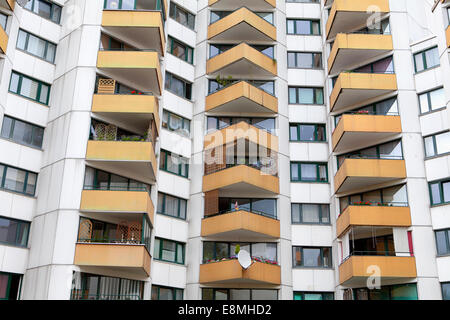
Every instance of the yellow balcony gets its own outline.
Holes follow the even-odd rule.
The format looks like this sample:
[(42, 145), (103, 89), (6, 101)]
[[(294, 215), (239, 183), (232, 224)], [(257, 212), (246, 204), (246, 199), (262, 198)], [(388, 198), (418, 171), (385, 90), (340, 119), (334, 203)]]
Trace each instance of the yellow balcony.
[(273, 285), (280, 285), (281, 281), (281, 275), (280, 266), (268, 264), (260, 262), (255, 262), (246, 270), (244, 270), (236, 259), (232, 260), (209, 263), (200, 265), (200, 278), (199, 282), (202, 284), (217, 284), (250, 285), (254, 284)]
[(450, 25), (449, 25), (446, 30), (447, 47), (448, 48), (450, 48)]
[(278, 99), (266, 92), (246, 82), (241, 81), (211, 94), (206, 97), (205, 107), (205, 111), (212, 111), (221, 113), (226, 112), (263, 113), (261, 112), (272, 113), (278, 113)]
[(105, 30), (109, 31), (120, 38), (125, 39), (136, 46), (141, 49), (149, 49), (156, 50), (159, 54), (164, 55), (165, 39), (164, 29), (162, 16), (160, 11), (106, 10), (104, 9), (102, 19), (102, 26)]
[(358, 73), (345, 72), (340, 74), (335, 84), (330, 96), (330, 109), (333, 113), (339, 111), (346, 107), (349, 107), (365, 101), (397, 90), (397, 80), (395, 74)]
[(134, 213), (142, 213), (147, 214), (153, 226), (154, 218), (154, 207), (152, 201), (148, 192), (144, 191), (126, 191), (104, 190), (83, 190), (81, 199), (80, 210), (81, 212), (100, 213), (123, 213), (127, 214)]
[(207, 74), (213, 76), (221, 74), (233, 77), (233, 78), (238, 77), (246, 78), (254, 76), (255, 77), (272, 77), (277, 75), (277, 65), (276, 61), (250, 46), (245, 43), (242, 43), (212, 58), (207, 61)]
[(1, 53), (5, 54), (6, 52), (9, 38), (5, 31), (1, 26), (0, 28), (0, 49)]
[(265, 10), (269, 10), (275, 8), (276, 8), (276, 0), (209, 0), (209, 7), (214, 10), (224, 11), (226, 10), (230, 10), (234, 11), (244, 6), (248, 8), (253, 11)]
[(86, 160), (91, 163), (94, 167), (117, 174), (150, 184), (155, 181), (157, 164), (152, 142), (120, 141), (97, 141), (89, 140), (87, 147)]
[(337, 236), (339, 237), (344, 233), (352, 226), (375, 226), (398, 227), (407, 227), (411, 226), (411, 221), (410, 208), (405, 206), (367, 206), (349, 205), (344, 211), (337, 220), (336, 224)]
[(3, 8), (10, 10), (12, 10), (13, 12), (15, 5), (15, 0), (0, 0), (0, 7)]
[(229, 190), (235, 192), (238, 194), (241, 192), (257, 192), (262, 195), (275, 194), (279, 194), (279, 178), (269, 174), (265, 174), (260, 170), (244, 165), (239, 165), (206, 175), (203, 178), (203, 192), (206, 192), (218, 189), (225, 191)]
[(343, 152), (351, 150), (360, 149), (369, 145), (373, 145), (382, 140), (387, 138), (396, 136), (402, 132), (401, 121), (400, 116), (376, 115), (343, 114), (332, 135), (333, 151), (336, 152)]
[(145, 92), (151, 92), (160, 96), (162, 88), (162, 78), (160, 64), (158, 54), (156, 51), (98, 51), (97, 67), (107, 74), (111, 78), (113, 78), (119, 82), (123, 82), (132, 87), (138, 88)]
[[(339, 33), (347, 33), (356, 29), (367, 26), (367, 21), (371, 21), (371, 16), (374, 15), (374, 10), (377, 10), (381, 14), (390, 13), (389, 0), (360, 0), (356, 1), (352, 0), (334, 0), (328, 19), (326, 26), (326, 31), (327, 39), (332, 39)], [(372, 19), (373, 24), (376, 20)]]
[(329, 74), (336, 74), (349, 69), (353, 66), (359, 63), (363, 63), (372, 59), (380, 55), (384, 54), (393, 50), (392, 35), (362, 34), (345, 34), (341, 33), (337, 35), (328, 59), (328, 66)]
[(272, 150), (276, 152), (278, 151), (278, 137), (271, 134), (265, 130), (258, 128), (247, 123), (242, 121), (236, 124), (214, 132), (209, 134), (205, 136), (204, 145), (204, 149), (215, 148), (224, 145), (228, 145), (238, 140), (243, 139), (248, 141), (259, 145)]
[(336, 193), (342, 193), (352, 191), (357, 191), (362, 188), (370, 187), (374, 187), (380, 184), (394, 181), (404, 179), (406, 178), (406, 168), (404, 160), (370, 159), (345, 159), (335, 176), (334, 183)]
[(150, 273), (151, 256), (144, 245), (125, 244), (81, 243), (77, 243), (75, 251), (74, 264), (79, 266), (94, 267), (104, 267), (119, 271), (128, 271), (137, 275), (138, 276), (148, 277)]
[(160, 123), (158, 99), (152, 95), (126, 94), (94, 94), (93, 96), (92, 111), (102, 116), (105, 120), (113, 122), (124, 122), (129, 124), (140, 131), (146, 132), (149, 127), (150, 121), (155, 121), (158, 132)]
[(205, 237), (210, 236), (214, 236), (217, 240), (242, 239), (255, 241), (263, 239), (275, 239), (280, 237), (280, 221), (275, 219), (246, 211), (241, 210), (238, 211), (206, 217), (202, 220), (202, 227), (201, 236)]
[(415, 258), (407, 256), (404, 257), (400, 256), (351, 256), (339, 266), (339, 272), (340, 284), (346, 286), (357, 286), (366, 285), (367, 279), (373, 275), (374, 266), (379, 268), (381, 279), (381, 285), (397, 280), (405, 280), (417, 278)]
[(237, 10), (225, 17), (208, 26), (208, 39), (216, 41), (230, 40), (237, 41), (247, 41), (250, 39), (253, 41), (276, 41), (276, 27), (246, 8), (244, 7)]

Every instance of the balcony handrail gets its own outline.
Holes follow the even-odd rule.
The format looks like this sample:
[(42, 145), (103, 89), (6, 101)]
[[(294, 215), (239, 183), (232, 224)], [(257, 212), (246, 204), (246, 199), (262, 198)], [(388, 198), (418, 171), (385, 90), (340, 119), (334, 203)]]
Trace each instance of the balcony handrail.
[(377, 35), (391, 35), (391, 32), (379, 33), (371, 33), (368, 31), (359, 30), (357, 31), (345, 32), (341, 32), (337, 34), (360, 34)]
[(355, 154), (353, 155), (339, 155), (336, 157), (342, 157), (345, 159), (367, 159), (386, 160), (404, 160), (403, 156), (385, 155), (381, 156), (367, 156)]
[[(263, 18), (258, 15), (257, 12), (266, 13), (261, 11), (256, 11), (252, 10), (246, 6), (244, 5), (234, 10), (213, 10), (211, 11), (226, 12), (230, 12), (229, 14), (217, 20), (212, 23), (210, 21), (209, 26), (214, 24), (216, 23), (237, 11), (243, 8), (247, 9), (247, 10), (256, 15), (263, 20), (273, 26), (275, 26), (274, 24), (269, 22)], [(273, 15), (273, 12), (267, 12), (267, 13), (272, 13)], [(275, 18), (275, 15), (274, 16)]]
[(132, 48), (99, 48), (99, 51), (108, 51), (133, 52), (154, 52), (158, 53), (158, 51), (154, 49), (150, 49)]
[(352, 257), (355, 256), (376, 256), (397, 257), (412, 257), (414, 256), (412, 252), (396, 251), (353, 251), (345, 258), (344, 258), (340, 264), (341, 265)]
[(398, 111), (396, 112), (391, 112), (383, 113), (385, 114), (375, 112), (367, 111), (346, 111), (335, 117), (339, 117), (339, 119), (336, 123), (335, 125), (337, 126), (342, 118), (343, 115), (369, 115), (388, 116), (398, 116), (400, 115)]
[[(277, 97), (273, 94), (264, 90), (264, 89), (257, 87), (250, 82), (248, 82), (253, 80), (244, 80), (236, 79), (238, 80), (232, 82), (229, 84), (218, 89), (213, 92), (209, 92), (207, 96), (209, 96), (219, 92), (233, 85), (243, 82), (248, 84), (254, 87), (255, 88), (260, 90), (276, 98)], [(272, 82), (274, 81), (267, 80), (267, 82)], [(216, 79), (212, 79), (210, 80), (214, 80)]]
[(119, 137), (118, 135), (115, 139), (111, 140), (104, 138), (106, 139), (101, 139), (89, 138), (90, 141), (106, 141), (125, 142), (152, 142), (151, 137), (147, 137), (138, 135), (122, 135)]
[[(265, 168), (270, 168), (270, 166), (265, 166), (259, 163), (260, 164), (251, 164), (246, 161), (246, 163), (226, 163), (226, 166), (223, 168), (219, 168), (221, 169), (214, 170), (208, 173), (207, 175), (219, 172), (234, 167), (242, 165), (256, 169), (261, 171), (262, 168), (267, 167)], [(276, 170), (276, 173), (266, 174), (269, 175), (277, 177), (278, 175), (278, 170)]]
[(340, 72), (343, 73), (349, 73), (366, 74), (395, 74), (395, 71), (389, 71), (371, 72), (364, 71), (348, 70), (344, 70)]
[(232, 213), (236, 212), (243, 211), (251, 213), (269, 218), (273, 219), (274, 220), (278, 220), (277, 215), (275, 215), (275, 216), (262, 211), (256, 210), (247, 210), (249, 209), (239, 207), (238, 209), (232, 209), (222, 210), (216, 213), (208, 215), (205, 215), (203, 219), (207, 219), (209, 218), (218, 216)]
[(406, 202), (390, 201), (386, 202), (380, 201), (356, 201), (354, 202), (350, 202), (348, 206), (379, 206), (398, 207), (408, 207), (410, 203)]
[[(259, 262), (267, 264), (275, 265), (279, 265), (278, 262), (278, 261), (273, 260), (260, 256), (251, 256), (252, 263), (253, 262)], [(207, 264), (221, 262), (225, 261), (236, 260), (238, 259), (237, 255), (231, 255), (233, 256), (226, 257), (219, 259), (210, 259), (206, 260), (202, 259), (202, 264)]]
[(83, 190), (92, 190), (111, 191), (129, 191), (150, 192), (149, 188), (145, 187), (123, 187), (121, 186), (107, 187), (96, 185), (84, 185), (83, 188)]
[(84, 290), (80, 289), (72, 289), (71, 296), (71, 300), (142, 300), (141, 296), (137, 294), (106, 294), (102, 293), (94, 294), (88, 294), (81, 292)]
[(107, 238), (102, 239), (82, 238), (78, 238), (76, 243), (91, 244), (116, 245), (140, 246), (144, 246), (150, 255), (151, 243), (150, 239), (146, 239), (146, 238), (138, 240), (134, 239), (105, 239)]
[(96, 92), (93, 94), (100, 95), (126, 95), (135, 96), (142, 95), (155, 96), (153, 92), (149, 92), (143, 91), (135, 90), (134, 89), (135, 93), (132, 92), (128, 93), (100, 93)]

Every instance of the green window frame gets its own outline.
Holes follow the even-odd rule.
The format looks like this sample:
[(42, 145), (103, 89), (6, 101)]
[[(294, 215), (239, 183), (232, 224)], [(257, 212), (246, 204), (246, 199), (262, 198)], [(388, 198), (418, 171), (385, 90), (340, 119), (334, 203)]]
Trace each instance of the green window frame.
[[(165, 72), (165, 89), (174, 94), (188, 100), (191, 100), (192, 96), (192, 83), (190, 83), (176, 76), (169, 72)], [(179, 91), (180, 89), (181, 87), (181, 91)]]
[[(320, 204), (300, 203), (291, 203), (291, 224), (297, 224), (320, 225), (331, 225), (330, 216), (330, 209), (329, 204)], [(303, 207), (308, 205), (309, 206), (316, 206), (318, 213), (317, 219), (318, 217), (318, 222), (304, 221), (303, 212)], [(296, 211), (295, 207), (298, 207), (298, 220), (295, 216), (295, 211)]]
[[(278, 258), (279, 253), (278, 250), (277, 243), (271, 242), (237, 242), (239, 241), (234, 242), (216, 241), (203, 241), (202, 264), (208, 263), (209, 260), (215, 260), (225, 258), (230, 258), (236, 256), (235, 252), (232, 248), (232, 246), (249, 246), (248, 252), (252, 258), (253, 256), (254, 246), (263, 244), (273, 246), (275, 249), (275, 259), (271, 259), (267, 256), (263, 257), (258, 255), (258, 258), (262, 258), (271, 260), (279, 263)], [(208, 246), (212, 246), (211, 248), (214, 255), (208, 259), (205, 256), (207, 253), (205, 249)], [(226, 247), (226, 252), (225, 257), (218, 257), (218, 252), (222, 251), (220, 250), (219, 246)], [(266, 253), (270, 254), (270, 250), (267, 250)]]
[[(379, 289), (375, 289), (371, 290), (367, 288), (353, 288), (353, 296), (354, 300), (418, 300), (417, 289), (417, 283), (406, 283), (408, 284), (393, 285), (387, 286), (383, 286)], [(413, 289), (412, 292), (405, 291), (405, 289)], [(409, 294), (409, 296), (401, 296), (401, 294), (405, 294)], [(358, 297), (360, 296), (367, 299), (363, 299)], [(400, 296), (395, 296), (398, 294)]]
[[(24, 8), (37, 14), (41, 17), (51, 21), (55, 23), (60, 24), (61, 15), (62, 11), (62, 7), (54, 3), (48, 1), (40, 0), (30, 0), (29, 2), (25, 4)], [(50, 7), (50, 16), (48, 17), (44, 16), (43, 14), (39, 12), (40, 5), (36, 5), (36, 3), (41, 3), (46, 5)]]
[[(41, 149), (42, 147), (44, 132), (44, 128), (21, 120), (4, 115), (3, 122), (1, 129), (1, 136), (6, 139), (13, 141), (20, 144), (32, 147)], [(16, 124), (21, 124), (24, 128), (21, 129), (28, 129), (28, 131), (24, 130), (24, 134), (20, 137), (16, 137), (15, 134)], [(26, 137), (30, 139), (30, 142), (25, 141)], [(7, 129), (9, 125), (9, 130)]]
[[(167, 216), (184, 220), (186, 220), (187, 212), (187, 200), (175, 196), (160, 192), (158, 192), (158, 198), (157, 213), (160, 214)], [(167, 201), (167, 197), (174, 198), (172, 199), (177, 200), (177, 216), (167, 213), (166, 203)], [(184, 210), (181, 209), (184, 207)]]
[[(287, 35), (321, 35), (321, 31), (320, 20), (304, 19), (287, 19), (286, 22), (286, 29)], [(305, 21), (309, 22), (309, 33), (299, 33), (301, 32), (297, 27), (297, 21)]]
[[(185, 136), (189, 137), (190, 135), (190, 125), (191, 121), (190, 120), (173, 113), (165, 109), (163, 111), (162, 127), (171, 131), (175, 131)], [(171, 123), (172, 118), (177, 118), (180, 124), (180, 127), (176, 128), (172, 127), (172, 121)], [(187, 133), (183, 132), (183, 130), (187, 130)]]
[(173, 298), (171, 300), (183, 300), (183, 298), (184, 290), (179, 288), (171, 287), (166, 286), (152, 285), (151, 298), (151, 300), (168, 300), (170, 299), (161, 299), (161, 289), (171, 291), (173, 292), (171, 293)]
[[(450, 179), (447, 179), (438, 181), (430, 182), (429, 183), (429, 189), (431, 205), (432, 206), (447, 204), (450, 204)], [(448, 199), (447, 197), (446, 190), (448, 193)]]
[[(445, 155), (450, 154), (450, 131), (448, 131), (424, 137), (425, 154), (426, 158), (430, 158)], [(444, 140), (438, 142), (437, 140), (441, 138)]]
[[(191, 47), (174, 38), (170, 36), (168, 36), (168, 44), (167, 49), (169, 53), (175, 56), (188, 63), (193, 64), (194, 54), (194, 49)], [(184, 58), (182, 58), (176, 54), (177, 53), (173, 51), (176, 45), (183, 48), (184, 50)]]
[[(166, 150), (162, 149), (160, 151), (161, 158), (160, 159), (160, 164), (159, 169), (186, 178), (190, 177), (189, 176), (189, 159), (183, 157)], [(176, 172), (174, 171), (169, 170), (168, 165), (168, 159), (169, 157), (177, 159), (178, 163), (178, 168)]]
[[(87, 166), (86, 165), (85, 173), (85, 177), (83, 185), (83, 190), (106, 190), (111, 191), (109, 190), (118, 191), (139, 191), (151, 193), (151, 186), (139, 181), (132, 179), (119, 175), (102, 170)], [(115, 186), (111, 187), (111, 178), (113, 175), (119, 178), (127, 179), (127, 186), (126, 188)], [(106, 174), (108, 178), (106, 186), (100, 186), (98, 175), (100, 174)], [(86, 185), (86, 181), (88, 170), (93, 170), (93, 185), (87, 184)]]
[[(22, 74), (15, 71), (12, 71), (10, 79), (9, 92), (16, 94), (23, 97), (48, 106), (50, 94), (51, 85), (30, 77)], [(30, 85), (35, 85), (36, 89), (35, 97), (25, 95), (22, 91), (22, 87), (24, 79), (30, 81)], [(13, 78), (18, 77), (14, 83)], [(14, 85), (16, 81), (16, 88), (12, 88)]]
[[(426, 92), (424, 92), (418, 95), (419, 100), (420, 114), (426, 114), (433, 111), (438, 110), (440, 110), (446, 108), (445, 94), (443, 86)], [(433, 101), (436, 93), (441, 94), (438, 96), (438, 100), (441, 100), (439, 99), (440, 97), (442, 101), (438, 101), (442, 104), (440, 105), (434, 105), (435, 101)]]
[[(293, 268), (318, 268), (329, 269), (333, 268), (332, 259), (332, 247), (322, 247), (300, 246), (292, 246), (292, 262)], [(305, 256), (304, 251), (305, 249), (320, 250), (320, 260), (317, 266), (305, 266), (304, 264), (305, 260)], [(296, 260), (297, 252), (300, 252), (300, 263), (298, 264)], [(324, 253), (326, 249), (328, 252), (328, 257), (326, 257)], [(329, 258), (327, 262), (325, 258)]]
[(334, 300), (334, 292), (304, 292), (294, 291), (294, 299), (292, 300)]
[[(104, 0), (104, 9), (106, 10), (136, 10), (136, 0), (134, 0), (134, 5), (132, 9), (128, 8), (124, 8), (124, 9), (122, 7), (124, 3), (124, 1), (122, 0)], [(111, 9), (113, 8), (108, 8), (108, 6), (109, 2), (118, 4), (117, 5), (117, 8)]]
[[(34, 196), (35, 194), (37, 183), (38, 174), (30, 171), (25, 170), (15, 167), (0, 163), (0, 189), (2, 189), (14, 192), (28, 196)], [(23, 186), (20, 191), (17, 187), (17, 181), (14, 189), (7, 184), (6, 178), (9, 170), (15, 170), (19, 173), (24, 173)], [(19, 187), (21, 182), (19, 180)], [(31, 184), (30, 182), (34, 180)]]
[(22, 283), (22, 275), (18, 274), (11, 273), (5, 272), (0, 272), (0, 284), (2, 281), (2, 277), (4, 282), (6, 277), (6, 282), (7, 282), (3, 292), (0, 291), (0, 301), (11, 300), (19, 300), (17, 299), (21, 298), (16, 296), (20, 294)]
[(450, 229), (442, 229), (440, 230), (436, 230), (435, 232), (437, 255), (440, 256), (450, 255)]
[[(324, 97), (323, 88), (315, 87), (288, 87), (288, 94), (289, 104), (295, 104), (318, 105), (323, 105), (324, 103)], [(305, 100), (302, 101), (301, 92), (302, 91), (312, 91), (310, 94), (312, 93), (312, 102), (305, 102)]]
[[(327, 163), (302, 162), (291, 162), (290, 173), (291, 171), (291, 182), (295, 182), (324, 183), (328, 183), (328, 168)], [(316, 179), (307, 179), (303, 178), (302, 173), (302, 168), (301, 170), (302, 165), (315, 165), (316, 167)], [(297, 177), (296, 179), (294, 174), (295, 172), (295, 166), (297, 166)], [(325, 168), (325, 176), (324, 178), (323, 171), (321, 175), (321, 168)]]
[[(159, 238), (155, 238), (154, 255), (154, 259), (156, 260), (184, 265), (185, 259), (185, 244), (180, 242)], [(172, 252), (174, 253), (174, 259), (169, 259), (163, 258), (163, 251)], [(174, 244), (174, 250), (167, 249), (164, 244)]]
[[(271, 300), (278, 300), (278, 289), (255, 289), (235, 288), (237, 289), (231, 288), (202, 288), (202, 300), (237, 300), (232, 298), (232, 292), (241, 291), (248, 291), (249, 295), (249, 300), (262, 300), (260, 299), (269, 300), (266, 295), (262, 296), (256, 294), (262, 292), (266, 293), (271, 293), (275, 299)], [(242, 301), (242, 296), (238, 298)], [(220, 297), (217, 295), (220, 294)], [(226, 297), (226, 299), (222, 298)]]
[[(440, 66), (439, 56), (438, 48), (436, 45), (435, 47), (429, 48), (425, 50), (413, 54), (414, 65), (415, 71), (416, 73), (428, 70), (429, 69)], [(431, 52), (435, 53), (436, 57), (439, 62), (439, 63), (434, 64), (430, 61), (428, 61), (427, 56), (430, 52)], [(419, 61), (422, 65), (419, 67), (418, 63)]]
[[(450, 300), (450, 282), (442, 282), (441, 284), (442, 294), (443, 300)], [(449, 9), (449, 17), (450, 15), (450, 7)]]
[[(30, 227), (31, 223), (27, 221), (20, 220), (2, 216), (0, 216), (0, 221), (2, 225), (2, 229), (5, 230), (4, 228), (7, 222), (13, 223), (8, 225), (11, 229), (7, 227), (7, 235), (8, 237), (12, 232), (16, 233), (13, 241), (4, 240), (0, 239), (0, 243), (18, 247), (26, 248), (28, 244)], [(0, 234), (1, 236), (1, 231)]]
[[(322, 58), (322, 53), (320, 52), (304, 52), (288, 51), (287, 54), (288, 68), (299, 69), (310, 69), (321, 70), (323, 69)], [(311, 56), (311, 60), (312, 64), (309, 66), (307, 66), (300, 64), (300, 57), (303, 55), (307, 55)]]
[[(56, 54), (57, 45), (47, 40), (33, 34), (23, 29), (19, 29), (19, 33), (17, 39), (16, 46), (18, 49), (28, 53), (29, 54), (44, 60), (51, 63), (54, 63)], [(30, 37), (33, 37), (45, 43), (44, 48), (42, 55), (39, 55), (32, 52), (29, 47)], [(22, 48), (20, 40), (22, 34), (25, 40), (23, 43), (23, 47)]]
[[(195, 15), (182, 8), (173, 2), (171, 2), (170, 5), (169, 16), (176, 21), (186, 27), (192, 30), (195, 30)], [(180, 17), (184, 17), (184, 19), (182, 18)]]
[[(325, 124), (303, 123), (291, 123), (290, 125), (289, 136), (291, 142), (325, 142), (327, 141), (326, 136), (326, 128)], [(311, 127), (313, 126), (314, 128), (313, 136), (313, 140), (308, 139), (304, 139), (302, 136), (302, 132), (301, 128), (306, 126)], [(297, 139), (294, 138), (292, 134), (292, 130), (295, 130)], [(323, 130), (323, 134), (319, 134), (319, 130)]]

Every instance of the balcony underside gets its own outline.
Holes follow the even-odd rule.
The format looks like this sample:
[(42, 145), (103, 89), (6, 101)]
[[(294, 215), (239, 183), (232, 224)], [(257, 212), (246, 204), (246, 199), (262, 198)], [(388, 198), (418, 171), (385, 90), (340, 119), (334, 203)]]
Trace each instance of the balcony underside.
[(15, 5), (15, 0), (0, 0), (0, 7), (5, 9), (12, 10), (13, 12)]
[(209, 0), (209, 7), (214, 10), (219, 10), (221, 11), (230, 10), (234, 11), (244, 6), (248, 8), (253, 11), (270, 10), (276, 7), (276, 0)]

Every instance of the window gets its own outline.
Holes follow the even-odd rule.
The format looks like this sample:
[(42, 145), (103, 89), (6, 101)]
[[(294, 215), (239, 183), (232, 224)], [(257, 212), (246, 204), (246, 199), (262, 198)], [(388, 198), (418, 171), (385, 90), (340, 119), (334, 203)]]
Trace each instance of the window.
[(90, 167), (86, 167), (84, 183), (84, 190), (102, 190), (125, 191), (146, 191), (150, 192), (150, 186), (144, 183), (131, 179), (121, 176), (97, 169)]
[(152, 285), (152, 291), (151, 300), (183, 300), (183, 289), (179, 289), (177, 288), (160, 286), (156, 285)]
[(168, 72), (166, 72), (165, 86), (165, 90), (166, 89), (175, 94), (179, 96), (190, 100), (191, 98), (192, 88), (192, 84), (183, 80), (180, 79)]
[(313, 69), (322, 69), (322, 53), (296, 52), (288, 52), (288, 68), (292, 68)]
[(232, 198), (221, 197), (219, 200), (219, 213), (243, 210), (266, 216), (272, 218), (277, 219), (277, 208), (276, 199), (238, 198)]
[(291, 215), (293, 224), (330, 224), (329, 204), (307, 204), (291, 203)]
[[(210, 59), (218, 55), (223, 53), (238, 45), (222, 44), (210, 44), (209, 49), (210, 47)], [(253, 48), (273, 59), (274, 57), (274, 46), (268, 45), (251, 45), (249, 46)]]
[(217, 81), (209, 79), (208, 89), (208, 93), (211, 94), (222, 89), (227, 86), (231, 85), (240, 81), (244, 81), (259, 89), (260, 89), (272, 95), (275, 95), (275, 88), (274, 81), (256, 80), (230, 80), (230, 83), (224, 86), (225, 85), (219, 84)]
[(358, 33), (373, 34), (390, 35), (390, 25), (389, 18), (382, 20), (381, 22), (377, 21), (374, 21), (375, 23), (369, 26), (359, 30), (354, 33)]
[(154, 253), (154, 259), (168, 262), (172, 262), (180, 264), (184, 264), (185, 248), (185, 244), (169, 240), (159, 238), (155, 238)]
[[(442, 288), (442, 294), (443, 300), (450, 300), (450, 282), (446, 282), (448, 283), (443, 283), (441, 284)], [(450, 8), (449, 10), (449, 16), (450, 14)], [(0, 297), (1, 299), (1, 295)]]
[(266, 130), (272, 134), (275, 134), (275, 118), (261, 118), (227, 117), (213, 117), (207, 116), (207, 132), (224, 129), (229, 126), (243, 122), (247, 123), (260, 129)]
[(41, 148), (42, 146), (44, 132), (44, 128), (19, 120), (10, 117), (5, 115), (3, 119), (1, 134), (2, 137), (13, 141), (18, 143), (34, 147)]
[(354, 295), (354, 300), (418, 300), (417, 289), (415, 282), (409, 284), (405, 284), (389, 286), (383, 286), (379, 289), (375, 289), (371, 290), (366, 288), (357, 288), (353, 289)]
[(302, 35), (320, 35), (320, 21), (318, 20), (313, 20), (291, 19), (287, 19), (287, 34)]
[(169, 16), (176, 21), (185, 26), (193, 30), (195, 29), (195, 16), (177, 5), (171, 2), (170, 5), (170, 9)]
[(202, 288), (202, 300), (278, 300), (278, 290), (270, 289), (231, 289), (209, 288)]
[(332, 292), (294, 292), (294, 300), (334, 300), (334, 293)]
[(0, 12), (0, 25), (3, 29), (4, 30), (6, 31), (7, 22), (8, 18), (8, 16)]
[(26, 51), (26, 52), (45, 60), (51, 63), (53, 63), (55, 59), (56, 49), (56, 45), (50, 42), (39, 37), (35, 36), (30, 33), (20, 29), (19, 31), (17, 43), (17, 48)]
[(159, 192), (158, 195), (158, 200), (157, 213), (158, 213), (186, 220), (187, 204), (187, 200), (183, 199)]
[(191, 136), (190, 135), (190, 120), (187, 119), (170, 112), (166, 110), (163, 110), (163, 112), (162, 127), (167, 129), (171, 131), (175, 131), (187, 137)]
[(136, 8), (136, 0), (105, 0), (104, 5), (104, 9), (123, 10), (135, 10)]
[(168, 39), (169, 42), (167, 48), (168, 52), (177, 57), (191, 64), (193, 64), (193, 48), (192, 48), (173, 38), (169, 36)]
[[(353, 111), (348, 112), (344, 112), (344, 114), (348, 114), (369, 115), (398, 115), (398, 110), (397, 97), (389, 99), (374, 103), (357, 109)], [(343, 115), (339, 115), (335, 117), (335, 124), (337, 124)]]
[(11, 75), (9, 90), (11, 92), (36, 101), (46, 105), (48, 105), (49, 99), (50, 89), (50, 85), (44, 83), (19, 73), (13, 71)]
[(414, 54), (414, 58), (415, 72), (420, 72), (440, 65), (439, 55), (438, 48), (434, 47), (418, 53)]
[(62, 7), (56, 4), (43, 0), (31, 0), (23, 7), (35, 13), (44, 18), (52, 21), (59, 24), (60, 23)]
[(161, 149), (160, 169), (169, 172), (179, 175), (186, 178), (188, 177), (189, 165), (189, 159), (180, 156), (172, 153), (168, 151)]
[(441, 181), (429, 183), (430, 192), (431, 200), (431, 205), (435, 205), (444, 204), (450, 203), (450, 180), (445, 180)]
[(266, 262), (271, 262), (272, 264), (277, 262), (277, 243), (247, 243), (237, 242), (233, 243), (227, 242), (219, 242), (203, 241), (203, 263), (217, 262), (223, 259), (237, 259), (236, 248), (239, 244), (240, 250), (245, 250), (249, 253), (252, 258), (257, 258), (266, 260)]
[(309, 163), (291, 162), (291, 182), (328, 182), (327, 164), (323, 163)]
[(359, 150), (345, 154), (337, 156), (338, 166), (339, 168), (346, 159), (381, 159), (402, 160), (403, 158), (402, 145), (401, 140), (396, 140), (390, 142), (367, 148)]
[(440, 230), (435, 232), (436, 237), (437, 253), (439, 255), (449, 255), (450, 253), (450, 229), (446, 229), (444, 230)]
[(18, 300), (18, 296), (21, 285), (21, 282), (22, 276), (18, 274), (16, 274), (0, 272), (0, 301), (3, 300)]
[(293, 246), (293, 267), (310, 267), (314, 268), (318, 267), (325, 268), (332, 268), (331, 259), (331, 248), (327, 247), (299, 247)]
[(326, 141), (326, 137), (325, 126), (324, 124), (290, 124), (290, 141), (305, 141), (303, 142), (313, 141), (322, 142)]
[(426, 157), (431, 157), (445, 154), (450, 153), (450, 131), (430, 136), (424, 138), (424, 141)]
[(369, 73), (386, 74), (390, 74), (394, 73), (394, 70), (393, 57), (391, 56), (366, 65), (353, 70), (353, 72), (364, 73)]
[(0, 188), (16, 192), (22, 193), (26, 195), (34, 196), (35, 192), (37, 178), (37, 174), (35, 173), (0, 164)]
[(16, 246), (23, 247), (27, 246), (29, 230), (30, 228), (30, 223), (28, 222), (4, 217), (0, 217), (0, 243)]
[(297, 87), (289, 87), (289, 104), (313, 104), (324, 105), (323, 88), (319, 88)]
[(445, 108), (446, 104), (444, 89), (443, 88), (439, 88), (428, 92), (423, 93), (419, 95), (420, 110), (422, 114), (425, 113), (443, 108)]

